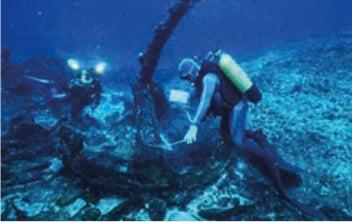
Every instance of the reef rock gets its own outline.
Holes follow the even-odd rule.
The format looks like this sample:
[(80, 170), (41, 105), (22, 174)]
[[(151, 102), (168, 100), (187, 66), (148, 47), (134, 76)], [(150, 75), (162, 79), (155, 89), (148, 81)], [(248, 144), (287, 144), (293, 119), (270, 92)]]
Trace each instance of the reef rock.
[(61, 160), (57, 158), (54, 150), (51, 145), (50, 132), (34, 122), (33, 118), (29, 117), (18, 117), (11, 120), (8, 131), (2, 138), (2, 177), (3, 183), (16, 184), (23, 184), (42, 179), (47, 179), (61, 170), (62, 166)]
[[(159, 190), (191, 188), (214, 180), (223, 173), (225, 168), (230, 160), (229, 155), (231, 151), (221, 141), (219, 136), (208, 139), (206, 134), (217, 130), (217, 121), (215, 120), (208, 124), (200, 134), (198, 144), (190, 146), (181, 143), (173, 146), (171, 140), (178, 140), (182, 139), (188, 125), (187, 117), (176, 107), (171, 106), (168, 113), (162, 118), (160, 127), (165, 130), (159, 136), (164, 139), (158, 144), (145, 144), (139, 147), (136, 139), (137, 131), (133, 123), (133, 109), (127, 109), (132, 102), (125, 95), (113, 93), (108, 96), (104, 94), (102, 103), (93, 114), (97, 117), (94, 127), (90, 122), (89, 118), (84, 119), (81, 123), (75, 125), (64, 121), (57, 124), (52, 131), (51, 135), (54, 140), (55, 147), (67, 167), (78, 176), (90, 184), (116, 192), (130, 193), (134, 190)], [(180, 125), (184, 130), (180, 130)]]

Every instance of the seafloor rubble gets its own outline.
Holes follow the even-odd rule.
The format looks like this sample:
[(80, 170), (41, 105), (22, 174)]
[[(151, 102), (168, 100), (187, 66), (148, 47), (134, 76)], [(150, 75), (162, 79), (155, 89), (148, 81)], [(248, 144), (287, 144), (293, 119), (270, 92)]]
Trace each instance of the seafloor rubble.
[[(192, 146), (180, 145), (169, 147), (167, 143), (181, 139), (187, 128), (187, 118), (184, 107), (171, 105), (166, 116), (160, 119), (164, 142), (157, 150), (155, 144), (144, 150), (135, 147), (136, 133), (133, 114), (134, 108), (129, 88), (106, 88), (100, 105), (95, 110), (87, 109), (81, 121), (73, 123), (64, 118), (68, 112), (65, 106), (48, 106), (45, 90), (31, 87), (18, 80), (23, 73), (54, 73), (61, 82), (65, 68), (61, 61), (42, 59), (19, 65), (8, 65), (2, 74), (4, 84), (2, 88), (2, 132), (1, 219), (6, 220), (153, 220), (307, 220), (311, 219), (280, 198), (270, 182), (243, 158), (220, 142), (217, 119), (209, 120), (202, 125), (198, 143)], [(269, 49), (256, 58), (246, 59), (241, 64), (262, 90), (264, 95), (263, 100), (258, 106), (252, 107), (248, 119), (248, 127), (252, 129), (263, 129), (269, 140), (275, 147), (282, 158), (304, 169), (302, 186), (291, 191), (291, 195), (318, 207), (332, 220), (352, 220), (352, 169), (351, 165), (352, 151), (351, 143), (352, 137), (352, 36), (340, 36), (327, 38), (313, 39)], [(183, 88), (188, 87), (176, 79), (165, 84), (166, 93), (170, 88)]]

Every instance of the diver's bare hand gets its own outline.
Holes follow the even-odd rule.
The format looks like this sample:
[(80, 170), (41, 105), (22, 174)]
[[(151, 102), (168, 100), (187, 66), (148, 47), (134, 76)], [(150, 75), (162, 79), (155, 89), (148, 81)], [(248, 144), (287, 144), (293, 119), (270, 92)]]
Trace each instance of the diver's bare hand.
[(195, 142), (196, 142), (197, 138), (198, 127), (195, 125), (191, 125), (186, 134), (184, 138), (184, 140), (187, 144), (191, 144)]

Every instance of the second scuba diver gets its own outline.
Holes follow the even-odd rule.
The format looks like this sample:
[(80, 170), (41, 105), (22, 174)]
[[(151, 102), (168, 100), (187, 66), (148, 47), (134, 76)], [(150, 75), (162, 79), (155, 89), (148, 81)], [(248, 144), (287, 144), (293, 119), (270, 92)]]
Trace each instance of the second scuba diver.
[(55, 87), (51, 89), (52, 98), (55, 100), (65, 101), (70, 104), (70, 109), (71, 119), (76, 120), (80, 117), (84, 108), (88, 106), (92, 106), (94, 108), (99, 105), (102, 91), (102, 87), (100, 79), (100, 75), (104, 72), (105, 64), (98, 64), (96, 68), (80, 69), (78, 62), (69, 58), (68, 63), (69, 67), (73, 70), (73, 77), (70, 81), (68, 87), (67, 92), (59, 93)]
[(99, 105), (102, 91), (102, 87), (99, 79), (98, 79), (94, 69), (90, 68), (92, 69), (87, 70), (83, 70), (78, 78), (75, 78), (70, 81), (69, 88), (69, 101), (71, 104), (71, 115), (72, 119), (78, 119), (83, 109), (89, 105), (90, 105), (94, 108)]
[[(25, 75), (26, 78), (32, 81), (38, 82), (45, 85), (49, 87), (50, 91), (50, 100), (52, 106), (54, 110), (58, 110), (61, 106), (67, 103), (70, 105), (70, 116), (73, 121), (79, 119), (82, 113), (83, 109), (91, 105), (94, 109), (99, 105), (102, 91), (102, 87), (100, 77), (104, 72), (106, 67), (106, 63), (98, 63), (95, 68), (82, 69), (77, 61), (70, 58), (67, 63), (69, 67), (73, 70), (73, 76), (69, 82), (66, 87), (58, 87), (55, 81), (49, 80), (27, 75)], [(58, 90), (58, 88), (62, 88), (62, 90)]]

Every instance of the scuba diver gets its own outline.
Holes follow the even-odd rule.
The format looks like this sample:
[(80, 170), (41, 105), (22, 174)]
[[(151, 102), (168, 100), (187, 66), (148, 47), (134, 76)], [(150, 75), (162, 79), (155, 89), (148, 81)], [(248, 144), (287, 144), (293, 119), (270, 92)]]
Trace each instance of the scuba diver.
[(100, 77), (105, 71), (106, 65), (105, 63), (99, 63), (93, 68), (85, 69), (81, 69), (80, 65), (77, 61), (73, 59), (69, 59), (67, 62), (68, 66), (73, 70), (73, 76), (68, 85), (67, 93), (60, 93), (54, 88), (51, 90), (52, 94), (52, 98), (58, 100), (63, 100), (67, 101), (70, 105), (70, 109), (71, 119), (75, 120), (79, 119), (84, 108), (91, 106), (94, 110), (100, 103), (102, 88)]
[(26, 75), (25, 77), (28, 79), (48, 86), (50, 91), (50, 102), (54, 110), (66, 103), (70, 103), (70, 115), (72, 120), (78, 120), (84, 108), (88, 106), (95, 108), (99, 105), (102, 91), (102, 87), (100, 77), (105, 71), (106, 65), (105, 63), (98, 63), (95, 68), (82, 69), (77, 61), (70, 58), (67, 62), (68, 66), (72, 69), (73, 73), (73, 77), (65, 87), (60, 90), (56, 83), (50, 80), (38, 78), (33, 76)]
[(300, 202), (290, 197), (285, 189), (297, 186), (301, 181), (299, 174), (301, 170), (290, 164), (285, 162), (278, 157), (273, 148), (267, 141), (265, 136), (261, 130), (254, 132), (246, 130), (246, 118), (248, 110), (248, 101), (256, 104), (261, 100), (262, 96), (260, 91), (234, 59), (228, 54), (220, 50), (217, 53), (209, 52), (201, 64), (197, 63), (193, 58), (184, 58), (179, 64), (178, 68), (181, 79), (188, 81), (195, 87), (195, 95), (199, 102), (194, 118), (190, 118), (190, 126), (183, 140), (189, 144), (196, 142), (199, 123), (210, 115), (221, 116), (220, 133), (227, 144), (233, 144), (246, 154), (250, 158), (263, 174), (270, 179), (282, 198), (304, 212), (316, 218), (324, 218), (324, 215), (316, 209)]
[[(217, 53), (210, 52), (200, 66), (194, 59), (186, 58), (181, 61), (178, 68), (182, 79), (189, 81), (195, 86), (195, 92), (196, 96), (200, 101), (195, 116), (191, 120), (190, 128), (184, 138), (188, 144), (195, 142), (197, 138), (198, 124), (210, 114), (221, 117), (220, 132), (226, 142), (232, 141), (238, 147), (242, 149), (246, 148), (244, 137), (245, 129), (245, 124), (248, 107), (247, 101), (257, 104), (261, 99), (261, 94), (257, 87), (252, 82), (240, 66), (233, 60), (231, 56), (219, 50)], [(256, 150), (256, 147), (251, 147), (250, 150)]]
[(98, 77), (98, 74), (95, 69), (91, 68), (87, 70), (83, 70), (70, 81), (69, 86), (69, 91), (68, 100), (71, 105), (71, 119), (75, 119), (79, 118), (83, 109), (89, 105), (95, 108), (99, 105), (102, 91), (101, 83)]

